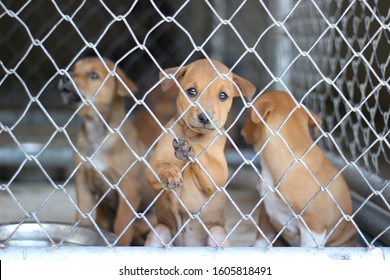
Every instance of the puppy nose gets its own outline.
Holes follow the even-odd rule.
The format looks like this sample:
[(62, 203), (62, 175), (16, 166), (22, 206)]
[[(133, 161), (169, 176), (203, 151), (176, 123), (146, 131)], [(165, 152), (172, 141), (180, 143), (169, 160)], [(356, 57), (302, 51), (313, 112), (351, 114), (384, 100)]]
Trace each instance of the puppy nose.
[(201, 123), (205, 125), (210, 123), (209, 114), (206, 114), (202, 112), (198, 114), (198, 118)]

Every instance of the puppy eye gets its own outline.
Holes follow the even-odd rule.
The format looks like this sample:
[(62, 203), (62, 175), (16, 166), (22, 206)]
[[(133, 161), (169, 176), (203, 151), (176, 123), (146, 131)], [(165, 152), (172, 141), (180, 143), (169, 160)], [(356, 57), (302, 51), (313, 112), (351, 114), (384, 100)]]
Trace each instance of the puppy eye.
[(224, 92), (220, 92), (219, 95), (219, 99), (222, 101), (224, 101), (228, 99), (228, 95)]
[(187, 90), (187, 94), (192, 97), (196, 96), (197, 94), (197, 92), (195, 88), (190, 88)]
[(99, 77), (98, 73), (94, 72), (90, 72), (89, 74), (88, 72), (88, 77), (92, 79), (99, 79)]

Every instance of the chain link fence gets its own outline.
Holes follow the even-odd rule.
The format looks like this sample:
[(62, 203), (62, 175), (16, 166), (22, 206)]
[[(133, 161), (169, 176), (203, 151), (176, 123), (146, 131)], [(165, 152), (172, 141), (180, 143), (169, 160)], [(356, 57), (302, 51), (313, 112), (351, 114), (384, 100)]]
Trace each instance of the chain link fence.
[[(79, 225), (80, 220), (74, 222), (74, 213), (79, 211), (75, 198), (74, 181), (80, 166), (74, 166), (71, 155), (79, 153), (75, 145), (81, 121), (75, 110), (63, 105), (57, 86), (60, 79), (68, 77), (72, 66), (79, 59), (88, 56), (106, 57), (115, 62), (137, 85), (139, 93), (126, 100), (126, 119), (141, 125), (140, 135), (145, 136), (147, 152), (136, 156), (138, 160), (150, 168), (149, 160), (157, 139), (171, 131), (163, 129), (165, 122), (173, 115), (169, 108), (161, 117), (154, 109), (161, 104), (175, 104), (174, 96), (160, 97), (158, 90), (160, 85), (159, 72), (169, 67), (185, 65), (199, 58), (216, 59), (228, 66), (231, 71), (251, 81), (256, 87), (257, 96), (275, 88), (293, 95), (300, 106), (307, 106), (323, 120), (316, 141), (345, 176), (351, 191), (354, 207), (351, 215), (345, 215), (344, 219), (350, 219), (356, 229), (360, 245), (365, 247), (386, 246), (390, 244), (390, 180), (389, 88), (390, 2), (377, 0), (355, 1), (307, 0), (297, 1), (228, 1), (216, 0), (194, 1), (152, 1), (11, 1), (0, 1), (0, 141), (1, 223), (15, 222), (17, 226), (0, 244), (6, 246), (12, 244), (11, 240), (24, 223), (32, 221), (41, 225), (46, 235), (50, 236), (42, 225), (48, 217), (45, 213), (50, 212), (50, 219), (55, 222), (70, 222), (71, 228), (57, 241), (51, 239), (50, 245), (60, 246)], [(253, 104), (235, 100), (226, 126), (227, 146), (225, 151), (229, 167), (229, 178), (224, 186), (216, 186), (227, 199), (226, 238), (234, 246), (252, 246), (256, 235), (263, 232), (257, 224), (257, 217), (262, 200), (256, 189), (257, 180), (261, 180), (259, 160), (252, 148), (243, 141), (240, 132), (249, 109)], [(146, 120), (145, 111), (155, 120), (156, 134), (143, 135), (142, 122)], [(144, 212), (135, 214), (137, 219), (145, 221), (149, 230), (155, 231), (152, 223)], [(104, 236), (104, 231), (95, 223), (92, 212), (86, 213), (100, 235)], [(63, 209), (69, 209), (72, 222), (59, 216)], [(42, 193), (31, 206), (30, 201), (38, 189), (43, 189)], [(116, 246), (119, 239), (109, 240), (104, 237), (106, 246)], [(148, 208), (144, 211), (152, 211), (156, 198)], [(111, 133), (122, 133), (114, 127)], [(51, 201), (58, 207), (52, 210)], [(87, 101), (81, 106), (91, 106)], [(189, 216), (198, 219), (197, 215)]]

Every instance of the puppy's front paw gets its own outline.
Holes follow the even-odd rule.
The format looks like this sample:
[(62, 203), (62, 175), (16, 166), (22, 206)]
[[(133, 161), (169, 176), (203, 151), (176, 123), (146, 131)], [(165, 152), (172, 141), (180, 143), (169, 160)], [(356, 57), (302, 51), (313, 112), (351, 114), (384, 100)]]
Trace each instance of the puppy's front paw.
[(182, 137), (178, 139), (179, 140), (174, 139), (172, 145), (173, 143), (174, 151), (175, 149), (174, 153), (177, 158), (181, 160), (188, 160), (189, 158), (194, 156), (194, 150), (192, 146), (190, 146), (190, 143), (186, 138)]
[(180, 187), (183, 183), (183, 181), (180, 170), (172, 166), (169, 168), (167, 168), (159, 173), (159, 176), (161, 181), (166, 188), (176, 188)]

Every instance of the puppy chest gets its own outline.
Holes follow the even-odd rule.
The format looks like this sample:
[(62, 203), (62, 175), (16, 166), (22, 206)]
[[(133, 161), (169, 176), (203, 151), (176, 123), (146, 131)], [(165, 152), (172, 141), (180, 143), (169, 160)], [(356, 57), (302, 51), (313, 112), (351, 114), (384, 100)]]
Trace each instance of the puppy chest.
[(299, 222), (297, 219), (293, 218), (294, 214), (292, 209), (291, 209), (286, 201), (275, 191), (273, 191), (274, 187), (273, 177), (267, 168), (263, 165), (262, 175), (263, 179), (259, 185), (260, 193), (264, 200), (263, 202), (267, 213), (272, 223), (279, 228), (286, 226), (285, 230), (293, 234), (298, 233)]
[(110, 188), (110, 183), (113, 183), (110, 174), (104, 174), (106, 173), (99, 174), (91, 165), (87, 170), (88, 185), (90, 192), (94, 194), (98, 200), (99, 199), (104, 196), (105, 196), (103, 203), (108, 206), (115, 209), (118, 201), (118, 197), (116, 191), (112, 190), (108, 191)]
[[(92, 145), (87, 144), (83, 143), (78, 143), (77, 147), (80, 152), (82, 156), (88, 159), (88, 161), (83, 163), (83, 165), (86, 169), (97, 172), (104, 172), (109, 166), (108, 162), (107, 161), (109, 154), (106, 150), (104, 146), (104, 145), (100, 147), (96, 148)], [(79, 161), (78, 157), (76, 158), (76, 165)]]
[[(271, 219), (276, 221), (279, 225), (284, 225), (289, 222), (288, 227), (294, 227), (294, 228), (298, 225), (294, 222), (298, 220), (289, 221), (291, 220), (291, 219), (294, 215), (292, 209), (289, 208), (285, 203), (285, 202), (280, 199), (278, 194), (274, 192), (268, 192), (265, 197), (264, 201), (266, 210)], [(289, 230), (293, 230), (292, 228)]]
[(99, 152), (91, 159), (94, 166), (93, 168), (97, 171), (97, 170), (103, 173), (104, 172), (107, 170), (107, 164), (105, 158), (105, 156), (100, 152)]

